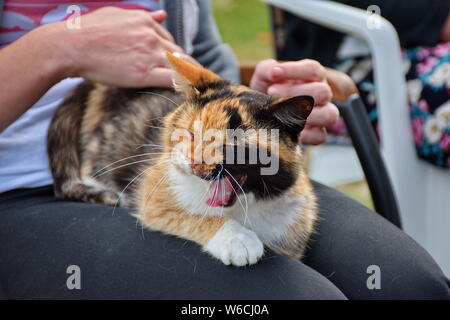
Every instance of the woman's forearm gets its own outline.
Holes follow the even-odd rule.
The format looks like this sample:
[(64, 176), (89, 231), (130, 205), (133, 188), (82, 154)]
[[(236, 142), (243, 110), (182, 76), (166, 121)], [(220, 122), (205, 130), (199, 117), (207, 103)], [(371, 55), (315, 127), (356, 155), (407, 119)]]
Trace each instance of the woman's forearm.
[(106, 7), (82, 16), (79, 29), (68, 29), (64, 21), (42, 26), (30, 32), (0, 51), (0, 133), (18, 118), (55, 84), (66, 77), (77, 76), (111, 85), (125, 87), (170, 87), (172, 83), (172, 72), (168, 67), (164, 51), (183, 53), (183, 49), (174, 43), (172, 37), (160, 24), (168, 17), (164, 11), (146, 12), (142, 10), (127, 10), (110, 7)]
[(63, 41), (62, 36), (63, 31), (61, 25), (51, 25), (43, 26), (32, 31), (5, 48), (0, 50), (0, 133), (16, 120), (55, 84), (65, 77), (64, 55), (59, 48), (58, 41)]

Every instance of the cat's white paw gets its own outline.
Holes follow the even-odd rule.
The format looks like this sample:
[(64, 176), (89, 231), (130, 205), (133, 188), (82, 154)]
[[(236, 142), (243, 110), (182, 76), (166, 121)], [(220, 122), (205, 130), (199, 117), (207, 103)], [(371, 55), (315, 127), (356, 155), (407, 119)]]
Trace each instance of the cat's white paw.
[(255, 233), (232, 220), (225, 223), (222, 227), (208, 243), (205, 248), (206, 251), (210, 253), (215, 257), (219, 259), (226, 265), (244, 266), (248, 264), (254, 264), (261, 258), (264, 252), (264, 245)]

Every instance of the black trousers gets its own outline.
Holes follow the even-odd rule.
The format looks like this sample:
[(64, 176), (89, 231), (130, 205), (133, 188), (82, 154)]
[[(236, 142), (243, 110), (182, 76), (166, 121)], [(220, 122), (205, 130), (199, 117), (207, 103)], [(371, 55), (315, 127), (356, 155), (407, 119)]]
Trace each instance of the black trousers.
[[(373, 212), (330, 188), (315, 183), (315, 188), (320, 200), (320, 220), (317, 232), (303, 262), (268, 252), (260, 262), (253, 266), (242, 268), (228, 267), (204, 253), (198, 245), (178, 238), (141, 229), (128, 210), (109, 207), (91, 204), (59, 201), (54, 198), (50, 187), (11, 191), (0, 195), (0, 285), (6, 298), (19, 299), (47, 298), (52, 299), (347, 299), (450, 299), (449, 282), (429, 254), (407, 235)], [(67, 272), (70, 265), (78, 265), (81, 289), (69, 290), (66, 283), (73, 271)], [(374, 275), (380, 280), (378, 287)], [(376, 275), (372, 268), (379, 269)]]

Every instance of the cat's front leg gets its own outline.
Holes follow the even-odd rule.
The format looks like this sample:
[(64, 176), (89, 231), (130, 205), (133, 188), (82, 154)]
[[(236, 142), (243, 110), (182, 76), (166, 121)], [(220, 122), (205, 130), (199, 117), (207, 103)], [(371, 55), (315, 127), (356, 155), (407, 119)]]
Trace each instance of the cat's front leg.
[(264, 247), (262, 242), (254, 232), (244, 227), (237, 222), (228, 218), (216, 216), (206, 216), (191, 214), (187, 214), (176, 208), (169, 208), (171, 205), (159, 207), (155, 201), (152, 206), (141, 206), (139, 212), (136, 216), (140, 220), (142, 224), (151, 229), (182, 237), (200, 244), (204, 250), (220, 260), (227, 265), (243, 266), (256, 263), (262, 256), (264, 252)]
[(264, 245), (258, 237), (256, 233), (244, 227), (234, 220), (229, 220), (223, 224), (223, 225), (209, 241), (204, 247), (204, 250), (221, 260), (224, 264), (229, 265), (242, 266), (254, 264), (261, 258), (264, 252)]

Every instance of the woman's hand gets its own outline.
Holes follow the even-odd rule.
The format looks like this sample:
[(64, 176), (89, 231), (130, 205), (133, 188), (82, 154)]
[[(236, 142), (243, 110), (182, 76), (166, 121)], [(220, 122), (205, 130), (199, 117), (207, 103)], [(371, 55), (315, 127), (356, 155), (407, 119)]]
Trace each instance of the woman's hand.
[(171, 77), (172, 71), (168, 68), (164, 51), (183, 53), (183, 49), (176, 45), (171, 35), (160, 24), (168, 17), (164, 11), (148, 12), (141, 10), (127, 10), (110, 7), (106, 7), (82, 16), (79, 29), (68, 29), (65, 21), (46, 26), (49, 33), (53, 35), (52, 45), (56, 60), (60, 61), (63, 77), (79, 76), (90, 80), (123, 87), (170, 87), (172, 83)]
[(441, 32), (441, 36), (440, 40), (444, 42), (446, 42), (450, 41), (450, 14), (449, 14), (445, 22)]
[(249, 87), (269, 95), (280, 96), (287, 96), (310, 95), (315, 99), (316, 105), (308, 119), (305, 127), (301, 134), (300, 138), (302, 143), (315, 145), (320, 144), (326, 141), (326, 132), (325, 128), (335, 123), (339, 114), (337, 107), (330, 102), (332, 93), (330, 88), (325, 79), (325, 69), (316, 61), (307, 59), (298, 61), (280, 63), (272, 59), (260, 61), (257, 66)]

